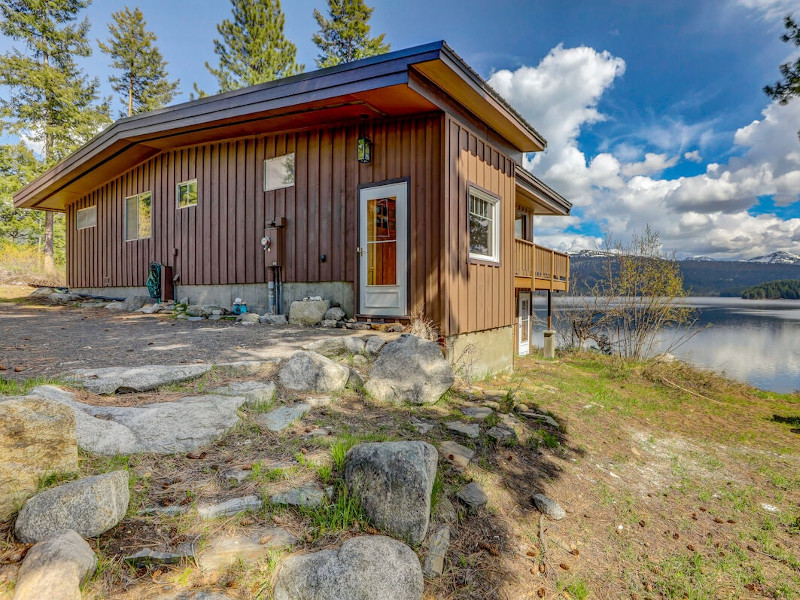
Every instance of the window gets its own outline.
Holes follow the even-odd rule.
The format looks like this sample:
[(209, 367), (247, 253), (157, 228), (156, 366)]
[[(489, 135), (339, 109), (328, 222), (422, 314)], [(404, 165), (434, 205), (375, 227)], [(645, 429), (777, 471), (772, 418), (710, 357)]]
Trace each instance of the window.
[(474, 188), (470, 188), (469, 193), (469, 252), (470, 258), (499, 262), (500, 214), (500, 199)]
[(152, 215), (152, 196), (151, 192), (146, 192), (125, 198), (125, 237), (126, 241), (151, 238), (152, 225), (151, 221)]
[(264, 191), (276, 190), (293, 186), (295, 181), (295, 157), (294, 152), (286, 155), (270, 159), (264, 160)]
[(95, 227), (97, 223), (97, 211), (96, 206), (86, 208), (77, 210), (76, 217), (76, 224), (78, 230)]
[(182, 182), (177, 184), (177, 208), (179, 209), (197, 205), (198, 200), (197, 189), (197, 180), (195, 179), (190, 181)]
[(533, 241), (533, 239), (530, 214), (517, 210), (515, 218), (515, 238), (529, 241)]

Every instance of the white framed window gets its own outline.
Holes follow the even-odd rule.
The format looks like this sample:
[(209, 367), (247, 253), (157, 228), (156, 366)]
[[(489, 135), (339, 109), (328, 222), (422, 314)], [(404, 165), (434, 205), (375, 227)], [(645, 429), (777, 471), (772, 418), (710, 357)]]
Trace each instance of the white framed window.
[(177, 190), (176, 194), (177, 204), (177, 209), (185, 208), (197, 205), (198, 201), (197, 183), (197, 179), (182, 182), (177, 184)]
[(128, 241), (151, 238), (152, 228), (152, 193), (149, 191), (125, 198), (125, 240)]
[(78, 209), (76, 215), (76, 224), (77, 230), (80, 230), (95, 227), (97, 224), (97, 206), (92, 206), (82, 209)]
[(468, 194), (469, 222), (469, 257), (476, 259), (494, 262), (499, 262), (500, 258), (500, 199), (479, 189), (470, 187)]
[(295, 154), (291, 153), (282, 156), (264, 160), (264, 191), (270, 191), (294, 186), (295, 180)]

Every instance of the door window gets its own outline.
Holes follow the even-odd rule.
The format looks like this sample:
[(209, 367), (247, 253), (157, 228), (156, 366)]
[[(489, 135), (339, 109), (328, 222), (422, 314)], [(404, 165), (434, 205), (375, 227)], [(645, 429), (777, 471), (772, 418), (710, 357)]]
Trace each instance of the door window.
[(367, 209), (367, 285), (397, 285), (397, 197), (388, 197), (368, 200)]

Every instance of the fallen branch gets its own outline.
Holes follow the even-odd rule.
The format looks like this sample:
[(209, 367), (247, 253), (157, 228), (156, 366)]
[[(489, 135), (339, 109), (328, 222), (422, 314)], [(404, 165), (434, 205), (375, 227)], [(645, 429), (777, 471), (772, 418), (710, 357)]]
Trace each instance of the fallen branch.
[(541, 547), (542, 553), (542, 558), (544, 562), (545, 555), (547, 551), (547, 546), (545, 538), (544, 519), (544, 515), (540, 515), (539, 522), (539, 539)]
[(665, 383), (679, 390), (692, 395), (709, 401), (717, 404), (724, 405), (724, 403), (706, 396), (683, 387), (663, 377), (659, 378)]

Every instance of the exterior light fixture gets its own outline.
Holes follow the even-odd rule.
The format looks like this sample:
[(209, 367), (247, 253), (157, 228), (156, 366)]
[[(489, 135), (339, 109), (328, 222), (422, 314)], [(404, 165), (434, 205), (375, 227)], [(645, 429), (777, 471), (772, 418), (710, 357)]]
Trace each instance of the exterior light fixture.
[(372, 157), (372, 143), (370, 139), (364, 136), (358, 138), (357, 143), (357, 161), (364, 164), (370, 164)]

